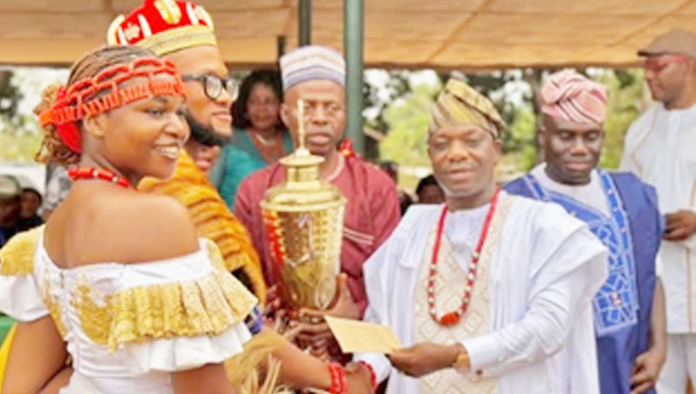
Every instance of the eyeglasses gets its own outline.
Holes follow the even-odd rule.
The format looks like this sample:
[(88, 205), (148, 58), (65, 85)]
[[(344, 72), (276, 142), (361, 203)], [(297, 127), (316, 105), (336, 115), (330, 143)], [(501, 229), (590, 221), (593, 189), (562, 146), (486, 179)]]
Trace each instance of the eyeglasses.
[(686, 61), (688, 57), (684, 55), (675, 55), (671, 56), (649, 57), (644, 62), (644, 67), (646, 71), (651, 71), (655, 73), (661, 72), (664, 68), (670, 64), (675, 63)]
[(232, 101), (236, 99), (238, 88), (237, 82), (228, 78), (222, 78), (213, 74), (194, 74), (190, 75), (182, 75), (182, 79), (185, 81), (196, 81), (202, 83), (205, 95), (212, 100), (217, 100), (222, 93), (223, 89), (227, 91), (232, 98)]

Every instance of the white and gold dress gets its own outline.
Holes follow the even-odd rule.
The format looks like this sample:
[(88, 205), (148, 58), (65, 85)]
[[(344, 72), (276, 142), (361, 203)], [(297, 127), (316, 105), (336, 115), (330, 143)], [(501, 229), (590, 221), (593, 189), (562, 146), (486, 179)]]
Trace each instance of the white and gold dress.
[(210, 241), (200, 240), (200, 250), (191, 254), (169, 259), (135, 264), (103, 263), (63, 269), (52, 263), (42, 244), (43, 231), (43, 227), (20, 235), (0, 253), (0, 311), (21, 322), (34, 321), (50, 314), (67, 345), (74, 372), (69, 384), (60, 394), (108, 394), (173, 393), (170, 374), (212, 363), (220, 363), (243, 351), (243, 346), (252, 336), (246, 321), (256, 310), (257, 300), (244, 286), (225, 270), (217, 247)]

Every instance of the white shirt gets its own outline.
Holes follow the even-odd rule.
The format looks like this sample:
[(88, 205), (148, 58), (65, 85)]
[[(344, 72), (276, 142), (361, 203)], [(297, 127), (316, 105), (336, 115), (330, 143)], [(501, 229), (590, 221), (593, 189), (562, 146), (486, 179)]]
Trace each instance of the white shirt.
[[(621, 169), (633, 172), (645, 182), (655, 187), (657, 191), (659, 208), (662, 214), (672, 213), (682, 209), (696, 209), (696, 106), (681, 110), (666, 110), (662, 104), (657, 104), (632, 124), (626, 136), (621, 165)], [(659, 255), (662, 265), (661, 279), (664, 285), (667, 309), (667, 332), (673, 334), (696, 333), (696, 269), (693, 265), (696, 261), (696, 236), (681, 242), (663, 241)]]
[(597, 210), (606, 216), (610, 216), (610, 211), (607, 200), (600, 177), (596, 170), (591, 171), (591, 176), (590, 183), (583, 185), (568, 185), (559, 183), (550, 178), (545, 171), (546, 167), (546, 163), (542, 163), (533, 168), (530, 173), (538, 180), (542, 187), (554, 192), (571, 197), (577, 201), (581, 202)]
[(489, 204), (470, 210), (465, 210), (452, 212), (448, 212), (445, 221), (443, 232), (443, 237), (446, 237), (454, 253), (455, 260), (464, 273), (468, 274), (471, 257), (476, 248), (490, 205)]
[[(469, 354), (472, 371), (482, 371), (482, 377), (498, 377), (498, 394), (599, 394), (591, 303), (592, 298), (606, 279), (606, 265), (607, 251), (583, 223), (567, 214), (558, 206), (502, 193), (501, 198), (515, 198), (502, 226), (499, 242), (495, 248), (490, 267), (490, 299), (491, 325), (488, 335), (461, 339)], [(428, 234), (443, 207), (439, 205), (421, 206), (411, 207), (393, 234), (363, 266), (369, 303), (364, 319), (391, 326), (405, 347), (413, 345), (413, 297)], [(382, 354), (364, 353), (354, 357), (372, 365), (380, 381), (389, 376), (388, 394), (420, 394), (417, 380), (402, 375), (392, 368), (387, 358)], [(452, 215), (453, 221), (460, 217), (462, 222), (479, 223), (474, 212)], [(444, 228), (451, 241), (457, 242), (449, 230), (459, 225)], [(466, 377), (477, 380), (476, 373), (470, 373)]]

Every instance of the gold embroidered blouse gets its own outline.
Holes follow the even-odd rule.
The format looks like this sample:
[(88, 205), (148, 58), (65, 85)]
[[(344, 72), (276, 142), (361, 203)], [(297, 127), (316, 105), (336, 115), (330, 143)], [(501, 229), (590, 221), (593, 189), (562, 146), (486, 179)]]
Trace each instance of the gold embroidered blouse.
[(50, 314), (67, 343), (76, 373), (90, 380), (97, 387), (102, 379), (112, 380), (116, 377), (128, 377), (128, 382), (109, 383), (108, 387), (120, 387), (114, 394), (120, 394), (131, 385), (139, 385), (158, 392), (158, 385), (169, 385), (155, 371), (170, 372), (198, 367), (210, 363), (219, 363), (241, 352), (251, 335), (245, 321), (255, 308), (257, 300), (227, 269), (216, 245), (208, 240), (200, 240), (200, 250), (192, 254), (171, 259), (138, 264), (105, 263), (62, 269), (52, 263), (42, 245), (42, 228), (15, 236), (0, 252), (0, 311), (22, 321), (32, 321)]

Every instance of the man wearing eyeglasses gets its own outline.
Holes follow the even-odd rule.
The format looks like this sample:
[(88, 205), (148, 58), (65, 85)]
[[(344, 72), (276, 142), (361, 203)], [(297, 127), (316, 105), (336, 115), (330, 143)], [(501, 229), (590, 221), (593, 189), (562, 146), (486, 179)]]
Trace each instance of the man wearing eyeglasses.
[(642, 115), (630, 128), (626, 137), (621, 167), (634, 173), (657, 190), (660, 211), (666, 217), (666, 230), (660, 251), (662, 266), (661, 277), (666, 294), (668, 346), (666, 362), (657, 384), (657, 392), (661, 394), (682, 394), (686, 391), (687, 373), (692, 381), (696, 380), (696, 265), (696, 212), (696, 156), (694, 149), (696, 145), (696, 61), (696, 34), (685, 30), (674, 30), (657, 38), (649, 45), (637, 53), (644, 58), (645, 77), (653, 98), (659, 103)]
[(200, 235), (214, 241), (222, 251), (228, 269), (251, 289), (261, 301), (265, 301), (265, 286), (257, 254), (244, 227), (229, 210), (215, 188), (208, 180), (206, 174), (212, 167), (222, 145), (232, 136), (232, 119), (230, 108), (237, 89), (230, 79), (216, 40), (212, 19), (204, 8), (191, 2), (168, 0), (144, 0), (142, 5), (126, 16), (119, 16), (111, 25), (108, 35), (109, 44), (135, 45), (148, 49), (176, 64), (188, 89), (186, 108), (184, 115), (191, 129), (191, 137), (183, 148), (173, 177), (166, 181), (147, 179), (140, 183), (139, 190), (169, 195), (186, 206), (195, 222)]
[[(204, 173), (209, 174), (215, 164), (220, 153), (221, 147), (225, 145), (231, 136), (231, 113), (228, 109), (231, 104), (232, 98), (236, 96), (236, 83), (226, 76), (220, 77), (221, 72), (210, 72), (202, 74), (183, 74), (182, 78), (190, 86), (197, 85), (199, 90), (199, 97), (193, 100), (190, 98), (192, 89), (197, 90), (189, 86), (189, 97), (187, 101), (187, 110), (184, 115), (191, 129), (191, 137), (186, 144), (186, 151), (192, 156), (197, 167), (201, 169)], [(185, 59), (177, 60), (174, 54), (168, 57), (177, 64), (185, 63)], [(194, 64), (189, 68), (194, 72), (198, 67)], [(184, 58), (192, 59), (185, 53)], [(198, 121), (197, 116), (203, 119)], [(202, 97), (200, 94), (202, 88)], [(229, 103), (227, 107), (223, 106)]]

